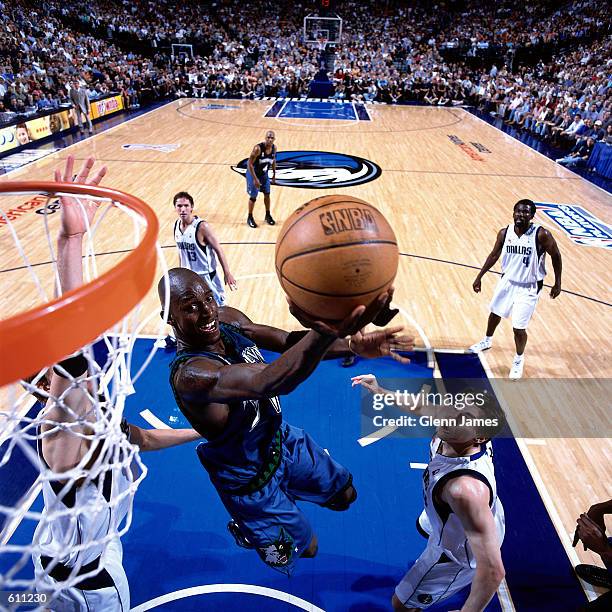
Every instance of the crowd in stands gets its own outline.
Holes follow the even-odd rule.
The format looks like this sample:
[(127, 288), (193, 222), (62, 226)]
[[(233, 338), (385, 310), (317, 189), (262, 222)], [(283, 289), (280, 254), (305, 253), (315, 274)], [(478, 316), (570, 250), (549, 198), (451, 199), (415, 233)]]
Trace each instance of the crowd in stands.
[[(415, 102), (438, 105), (475, 105), (517, 127), (567, 149), (581, 145), (584, 138), (610, 141), (610, 72), (612, 61), (608, 3), (603, 0), (582, 0), (560, 4), (553, 0), (539, 0), (526, 7), (513, 1), (451, 0), (436, 6), (421, 0), (374, 2), (350, 0), (337, 3), (337, 12), (343, 19), (342, 42), (326, 50), (334, 55), (333, 69), (329, 71), (335, 98), (392, 103)], [(319, 12), (314, 0), (299, 0), (293, 3), (244, 3), (239, 0), (205, 2), (164, 0), (102, 0), (89, 7), (71, 0), (0, 0), (2, 36), (0, 40), (0, 113), (27, 114), (69, 104), (69, 90), (74, 77), (81, 79), (91, 99), (120, 91), (128, 108), (165, 98), (196, 97), (300, 97), (308, 94), (310, 83), (325, 63), (325, 44), (304, 43), (302, 26), (304, 15)], [(525, 48), (540, 58), (528, 64), (515, 60)], [(480, 51), (495, 49), (487, 66), (476, 60)]]

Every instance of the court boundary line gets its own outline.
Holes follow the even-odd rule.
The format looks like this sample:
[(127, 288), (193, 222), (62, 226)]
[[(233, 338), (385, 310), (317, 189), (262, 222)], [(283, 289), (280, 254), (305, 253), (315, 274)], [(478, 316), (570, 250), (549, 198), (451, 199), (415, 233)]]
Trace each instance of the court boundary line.
[[(278, 100), (274, 101), (273, 99), (271, 106), (267, 107), (263, 115), (262, 114), (262, 118), (273, 118), (271, 117), (267, 117), (267, 113), (274, 107)], [(275, 117), (278, 116), (278, 112), (276, 116), (275, 114)], [(281, 107), (281, 111), (282, 109), (284, 107)]]
[(267, 108), (266, 114), (263, 115), (262, 118), (274, 119), (278, 119), (281, 115), (282, 112), (286, 106), (289, 102), (289, 99), (286, 99), (276, 115), (273, 117), (267, 117), (266, 115), (274, 105), (274, 103), (268, 110)]
[[(576, 551), (572, 546), (557, 509), (542, 477), (525, 439), (512, 436), (519, 450), (548, 515), (572, 568), (581, 563)], [(478, 357), (489, 382), (506, 416), (511, 431), (516, 428), (509, 406), (502, 393), (498, 390), (496, 380), (484, 354), (480, 352)], [(592, 586), (576, 576), (588, 600), (592, 601), (598, 597)]]
[[(361, 102), (361, 103), (368, 117), (369, 122), (370, 121), (373, 121), (373, 117), (370, 113), (367, 107), (367, 103), (365, 102)], [(355, 105), (355, 102), (353, 102), (353, 105)]]

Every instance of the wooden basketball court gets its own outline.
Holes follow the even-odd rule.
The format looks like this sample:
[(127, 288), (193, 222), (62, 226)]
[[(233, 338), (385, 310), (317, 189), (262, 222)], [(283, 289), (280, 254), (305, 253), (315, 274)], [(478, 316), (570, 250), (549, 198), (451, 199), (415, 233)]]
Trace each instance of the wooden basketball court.
[[(512, 205), (519, 199), (580, 205), (604, 222), (612, 222), (610, 195), (460, 108), (368, 106), (372, 121), (263, 118), (272, 101), (227, 101), (227, 108), (206, 109), (205, 100), (182, 101), (163, 106), (14, 172), (0, 180), (52, 180), (53, 171), (70, 152), (80, 161), (91, 154), (110, 168), (103, 184), (134, 194), (153, 206), (161, 225), (160, 241), (170, 266), (178, 263), (172, 232), (175, 215), (171, 198), (177, 191), (188, 190), (196, 200), (196, 213), (210, 221), (223, 246), (240, 288), (229, 296), (229, 304), (243, 310), (256, 321), (296, 329), (273, 271), (274, 242), (280, 225), (293, 209), (312, 198), (332, 193), (348, 193), (376, 205), (394, 226), (402, 254), (394, 299), (402, 309), (402, 323), (416, 335), (417, 345), (461, 349), (480, 339), (484, 333), (490, 298), (498, 276), (485, 275), (482, 294), (475, 294), (470, 285), (493, 245), (497, 231), (512, 221)], [(549, 260), (547, 283), (529, 330), (525, 378), (603, 379), (612, 377), (612, 346), (610, 253), (606, 249), (576, 244), (551, 220), (540, 212), (535, 219), (553, 231), (563, 257), (563, 293), (556, 301), (547, 296), (553, 277)], [(329, 191), (272, 186), (272, 211), (278, 226), (264, 225), (262, 196), (255, 207), (256, 230), (247, 227), (245, 179), (230, 168), (246, 157), (268, 129), (275, 130), (278, 149), (345, 153), (371, 160), (383, 169), (380, 178), (362, 185)], [(546, 438), (522, 446), (538, 487), (565, 544), (571, 540), (576, 517), (593, 503), (612, 497), (612, 445), (607, 438)], [(38, 294), (16, 250), (7, 225), (0, 226), (1, 316), (11, 315), (39, 302)], [(36, 214), (34, 206), (23, 206), (30, 197), (2, 197), (2, 210), (19, 210), (13, 223), (31, 262), (52, 294), (51, 271), (43, 215)], [(104, 222), (104, 232), (96, 244), (100, 269), (113, 265), (134, 242), (123, 215), (110, 213)], [(486, 359), (495, 377), (506, 378), (515, 351), (510, 322), (501, 323)], [(541, 399), (532, 403), (528, 394), (510, 410), (528, 434), (530, 417), (555, 423), (556, 406)], [(574, 398), (576, 422), (610, 423), (610, 405), (594, 405), (579, 395)], [(123, 149), (123, 144), (181, 145), (172, 150)], [(159, 308), (153, 288), (145, 306), (152, 310)], [(57, 226), (57, 215), (46, 215), (52, 230)], [(577, 551), (580, 558), (592, 563), (596, 557)], [(157, 320), (144, 332), (154, 333)]]

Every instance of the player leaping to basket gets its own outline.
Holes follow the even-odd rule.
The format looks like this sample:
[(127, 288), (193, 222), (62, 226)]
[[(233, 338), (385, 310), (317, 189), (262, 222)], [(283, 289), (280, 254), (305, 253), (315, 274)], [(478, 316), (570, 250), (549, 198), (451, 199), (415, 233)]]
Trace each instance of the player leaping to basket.
[[(311, 375), (321, 359), (348, 355), (352, 351), (367, 358), (390, 355), (402, 362), (408, 361), (395, 351), (412, 349), (412, 338), (399, 335), (401, 326), (363, 334), (359, 331), (379, 314), (386, 316), (392, 291), (383, 294), (369, 307), (359, 306), (344, 320), (334, 325), (312, 320), (291, 304), (290, 311), (309, 330), (286, 332), (274, 327), (253, 323), (242, 311), (229, 307), (218, 307), (208, 286), (198, 275), (184, 268), (170, 270), (168, 323), (174, 328), (179, 352), (171, 365), (170, 381), (178, 406), (192, 425), (207, 441), (197, 446), (198, 455), (232, 520), (228, 526), (238, 545), (256, 549), (264, 564), (288, 574), (299, 557), (315, 557), (318, 547), (317, 538), (307, 518), (295, 503), (299, 500), (312, 502), (334, 511), (346, 511), (358, 496), (349, 470), (335, 460), (305, 432), (283, 421), (279, 396), (288, 394)], [(282, 353), (271, 365), (265, 363), (258, 347)], [(165, 301), (166, 289), (163, 278), (158, 287), (162, 308)]]
[[(157, 450), (200, 438), (193, 429), (169, 430), (144, 430), (123, 420), (117, 432), (107, 423), (114, 407), (98, 400), (94, 373), (85, 350), (58, 363), (44, 375), (50, 382), (49, 392), (42, 397), (46, 404), (39, 416), (38, 452), (42, 462), (41, 474), (44, 508), (32, 544), (37, 592), (49, 595), (48, 604), (53, 611), (89, 610), (99, 612), (130, 609), (128, 583), (122, 564), (122, 548), (118, 533), (130, 508), (138, 465), (136, 445), (141, 450)], [(61, 196), (61, 223), (57, 243), (57, 265), (62, 293), (83, 285), (82, 256), (84, 235), (94, 219), (99, 202), (82, 198)], [(73, 181), (74, 158), (69, 156), (63, 169), (55, 172), (56, 181), (98, 185), (106, 173), (106, 167), (101, 167), (90, 177), (94, 164), (94, 158), (87, 159)]]

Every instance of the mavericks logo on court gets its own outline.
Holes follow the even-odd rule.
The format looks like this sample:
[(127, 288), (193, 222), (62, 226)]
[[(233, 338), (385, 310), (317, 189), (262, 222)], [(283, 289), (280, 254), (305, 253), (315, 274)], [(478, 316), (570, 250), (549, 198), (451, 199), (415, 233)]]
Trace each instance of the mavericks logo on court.
[[(354, 186), (369, 182), (379, 177), (382, 172), (381, 168), (373, 162), (357, 156), (338, 153), (315, 151), (279, 151), (277, 155), (276, 183), (281, 186), (317, 189)], [(248, 159), (244, 159), (236, 165), (231, 169), (242, 175), (246, 175)]]
[(581, 206), (552, 203), (541, 203), (536, 203), (537, 209), (545, 214), (564, 230), (569, 236), (573, 242), (577, 244), (602, 248), (612, 248), (612, 226), (602, 221)]
[(123, 149), (134, 150), (153, 150), (161, 152), (168, 153), (173, 152), (181, 146), (180, 144), (123, 144), (122, 147)]

